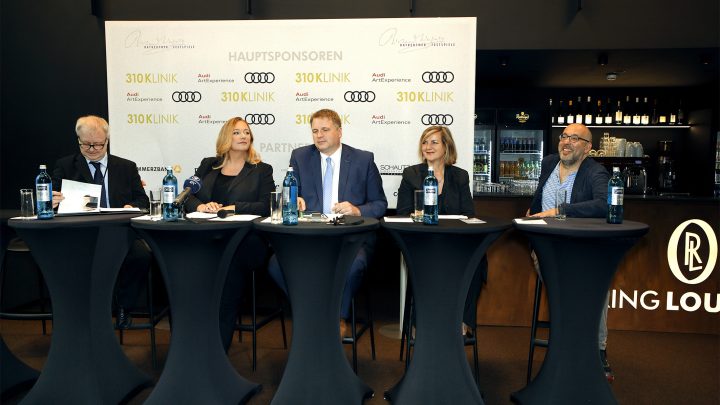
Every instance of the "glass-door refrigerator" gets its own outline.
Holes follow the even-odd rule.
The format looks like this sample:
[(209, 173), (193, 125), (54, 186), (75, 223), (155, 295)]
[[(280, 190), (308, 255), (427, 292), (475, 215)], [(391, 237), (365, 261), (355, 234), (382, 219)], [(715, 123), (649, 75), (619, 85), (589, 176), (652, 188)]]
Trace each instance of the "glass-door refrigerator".
[(514, 194), (533, 194), (537, 186), (548, 130), (546, 115), (543, 111), (517, 108), (515, 109), (498, 109), (497, 114), (497, 138), (495, 143), (497, 150), (497, 161), (495, 175), (498, 183), (505, 185), (504, 191)]
[(480, 109), (475, 111), (474, 131), (473, 170), (473, 193), (492, 192), (492, 187), (493, 153), (495, 142), (496, 120), (496, 109)]

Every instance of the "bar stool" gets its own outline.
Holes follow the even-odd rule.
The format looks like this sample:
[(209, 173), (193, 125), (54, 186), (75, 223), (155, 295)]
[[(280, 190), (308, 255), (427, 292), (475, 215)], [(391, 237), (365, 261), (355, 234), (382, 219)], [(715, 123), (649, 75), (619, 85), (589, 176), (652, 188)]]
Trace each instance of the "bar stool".
[[(32, 267), (37, 276), (37, 289), (38, 299), (30, 304), (39, 304), (39, 311), (33, 312), (0, 312), (0, 319), (21, 320), (41, 320), (43, 336), (47, 334), (47, 326), (46, 322), (53, 319), (50, 300), (46, 293), (46, 286), (41, 272), (32, 258), (29, 247), (22, 239), (16, 237), (9, 241), (6, 251), (21, 260), (27, 265)], [(6, 254), (2, 264), (0, 280), (0, 297), (3, 296), (2, 290), (5, 284), (8, 268), (7, 268), (10, 255)]]
[(256, 288), (256, 268), (251, 271), (251, 315), (249, 323), (243, 323), (242, 314), (239, 314), (236, 328), (239, 332), (237, 341), (242, 342), (242, 332), (250, 332), (252, 337), (252, 370), (255, 371), (257, 363), (257, 331), (278, 317), (280, 319), (284, 349), (287, 349), (287, 342), (284, 311), (280, 303), (280, 299), (278, 295), (278, 306), (270, 309), (270, 312), (258, 319), (257, 293)]
[(532, 320), (531, 325), (531, 332), (529, 350), (526, 383), (530, 383), (531, 379), (535, 346), (546, 348), (549, 346), (549, 339), (542, 339), (537, 337), (537, 332), (538, 328), (544, 328), (548, 329), (550, 326), (550, 320), (538, 320), (539, 312), (541, 304), (542, 288), (542, 281), (540, 275), (537, 274), (535, 289)]
[(357, 341), (368, 330), (370, 335), (371, 353), (372, 360), (376, 360), (376, 355), (374, 333), (374, 324), (372, 316), (370, 297), (369, 291), (364, 287), (365, 292), (366, 318), (358, 318), (356, 315), (356, 302), (355, 297), (352, 298), (351, 303), (351, 314), (350, 325), (351, 337), (342, 336), (342, 343), (352, 345), (352, 360), (353, 370), (357, 375)]

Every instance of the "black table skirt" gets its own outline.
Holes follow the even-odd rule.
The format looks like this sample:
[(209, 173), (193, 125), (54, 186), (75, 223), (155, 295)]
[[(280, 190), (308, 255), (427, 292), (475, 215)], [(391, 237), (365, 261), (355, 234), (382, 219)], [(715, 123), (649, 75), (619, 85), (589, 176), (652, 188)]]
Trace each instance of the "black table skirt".
[(367, 237), (379, 227), (377, 219), (365, 218), (362, 225), (334, 226), (321, 223), (301, 223), (296, 226), (275, 225), (263, 222), (259, 219), (254, 222), (255, 228), (269, 240), (275, 251), (286, 281), (293, 314), (293, 336), (287, 365), (272, 404), (286, 404), (290, 405), (307, 404), (317, 405), (360, 404), (374, 392), (354, 374), (345, 356), (339, 334), (339, 315), (340, 303), (347, 273), (358, 251)]
[(53, 332), (49, 355), (38, 380), (22, 403), (33, 404), (61, 403), (74, 404), (114, 404), (130, 398), (140, 390), (151, 385), (151, 379), (140, 371), (125, 357), (115, 335), (111, 317), (112, 294), (117, 274), (131, 243), (136, 237), (129, 225), (130, 218), (140, 214), (98, 215), (55, 218), (51, 220), (10, 220), (9, 224), (28, 245), (45, 278), (53, 305)]
[(515, 403), (530, 404), (615, 404), (616, 400), (605, 377), (598, 351), (598, 326), (606, 295), (617, 267), (625, 254), (648, 229), (647, 225), (626, 220), (623, 224), (607, 224), (605, 219), (584, 219), (568, 218), (564, 221), (546, 217), (546, 225), (534, 225), (515, 223), (515, 227), (527, 235), (539, 259), (540, 269), (548, 296), (551, 326), (548, 350), (542, 366), (534, 380), (523, 389), (512, 394), (511, 398)]
[(486, 224), (466, 224), (459, 220), (441, 219), (439, 225), (433, 226), (416, 223), (383, 222), (382, 226), (388, 229), (405, 256), (414, 297), (416, 317), (416, 330), (414, 352), (408, 368), (401, 381), (385, 393), (385, 398), (395, 404), (482, 404), (483, 402), (466, 358), (461, 330), (463, 308), (470, 284), (478, 265), (490, 245), (507, 229), (511, 226), (509, 221), (485, 218)]
[(131, 224), (152, 248), (166, 283), (172, 316), (172, 329), (169, 353), (160, 379), (148, 398), (145, 404), (230, 404), (245, 403), (261, 389), (260, 385), (249, 381), (239, 375), (224, 352), (219, 331), (219, 304), (228, 269), (235, 251), (252, 226), (251, 222), (229, 222), (209, 221), (198, 223), (182, 220), (175, 222), (148, 221), (136, 220)]

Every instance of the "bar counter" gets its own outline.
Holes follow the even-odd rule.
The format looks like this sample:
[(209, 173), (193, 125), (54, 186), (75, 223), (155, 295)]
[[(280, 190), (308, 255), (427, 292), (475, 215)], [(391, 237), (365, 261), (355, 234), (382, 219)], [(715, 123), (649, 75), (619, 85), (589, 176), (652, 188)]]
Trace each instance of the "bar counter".
[[(624, 204), (624, 219), (649, 224), (650, 230), (626, 255), (620, 264), (612, 284), (608, 325), (610, 329), (720, 334), (720, 272), (718, 262), (714, 262), (715, 271), (707, 269), (714, 239), (717, 253), (717, 239), (720, 235), (720, 199), (708, 197), (666, 196), (647, 196), (627, 195)], [(478, 306), (478, 323), (488, 325), (530, 326), (535, 279), (528, 240), (517, 231), (512, 230), (502, 235), (488, 250), (489, 267), (488, 284), (483, 288)], [(508, 219), (525, 216), (533, 196), (506, 194), (475, 194), (474, 202), (477, 215)], [(679, 246), (675, 248), (677, 267), (687, 281), (681, 281), (670, 268), (667, 249), (674, 231)], [(697, 284), (687, 284), (708, 271), (708, 278)], [(686, 253), (685, 244), (689, 240), (699, 249)], [(539, 318), (546, 319), (547, 310), (545, 297)], [(685, 256), (695, 259), (689, 263), (697, 270), (689, 270), (685, 262)], [(702, 220), (711, 231), (709, 236), (699, 225)], [(689, 224), (677, 229), (688, 220), (700, 220)]]

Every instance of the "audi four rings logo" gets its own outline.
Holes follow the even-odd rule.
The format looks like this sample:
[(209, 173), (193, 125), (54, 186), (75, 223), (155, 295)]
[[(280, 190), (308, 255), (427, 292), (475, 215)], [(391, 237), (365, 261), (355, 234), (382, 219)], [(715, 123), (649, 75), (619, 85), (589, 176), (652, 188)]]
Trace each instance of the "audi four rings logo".
[(275, 75), (271, 72), (249, 72), (245, 74), (244, 79), (247, 83), (273, 83), (275, 80)]
[(270, 125), (274, 124), (275, 120), (275, 116), (272, 114), (247, 114), (244, 120), (250, 124), (263, 125)]
[(347, 91), (344, 95), (344, 100), (347, 102), (373, 102), (376, 97), (375, 93), (372, 91)]
[(422, 78), (423, 82), (428, 83), (451, 83), (454, 79), (454, 74), (449, 71), (445, 72), (441, 71), (427, 71), (422, 74)]
[(451, 125), (453, 122), (453, 116), (449, 114), (426, 114), (421, 117), (421, 121), (423, 125)]
[(175, 102), (197, 102), (201, 101), (202, 97), (201, 93), (197, 91), (176, 91), (172, 93), (172, 100)]

